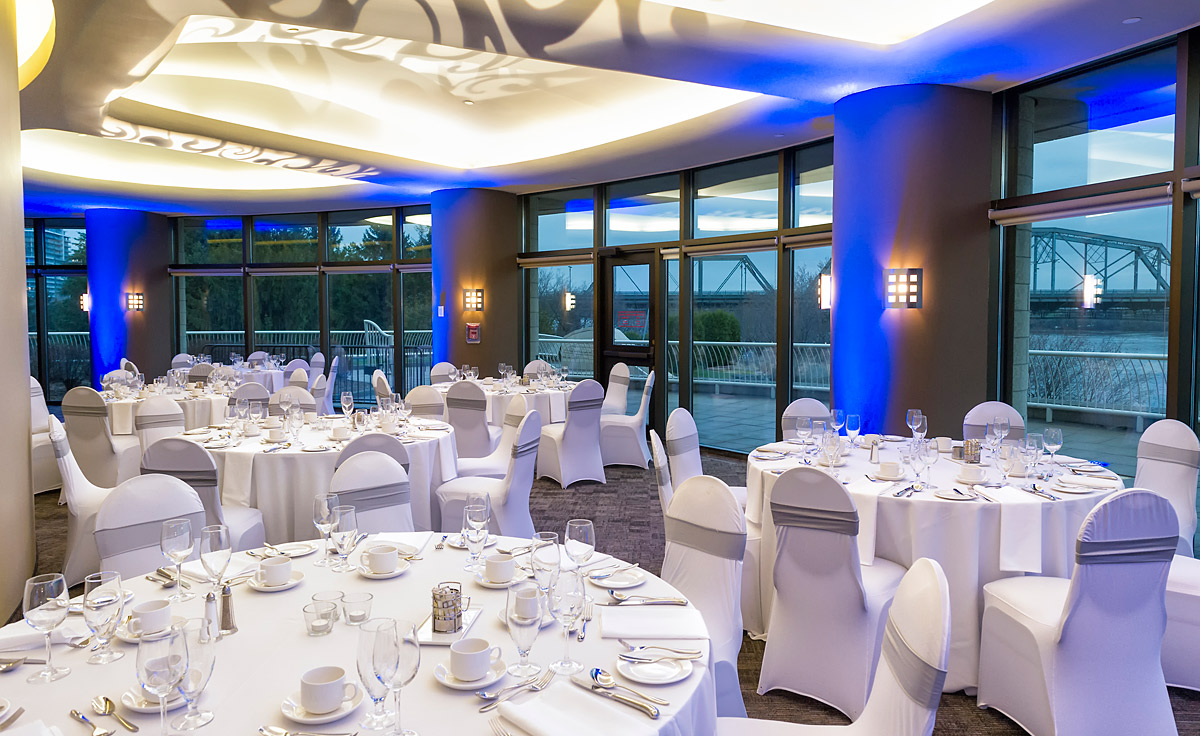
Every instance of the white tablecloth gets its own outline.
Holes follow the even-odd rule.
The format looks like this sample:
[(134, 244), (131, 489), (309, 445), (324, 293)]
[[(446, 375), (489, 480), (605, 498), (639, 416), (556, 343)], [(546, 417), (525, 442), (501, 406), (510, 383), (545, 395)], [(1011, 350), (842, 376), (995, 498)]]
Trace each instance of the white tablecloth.
[[(542, 418), (543, 424), (564, 422), (566, 418), (566, 403), (567, 391), (558, 389), (535, 389), (526, 387), (518, 388), (516, 392), (506, 393), (494, 389), (485, 383), (481, 383), (487, 398), (487, 422), (495, 426), (502, 426), (509, 402), (519, 392), (524, 396), (528, 410), (537, 409)], [(444, 395), (449, 389), (450, 383), (434, 385)]]
[[(369, 697), (351, 714), (329, 725), (308, 727), (290, 723), (280, 712), (280, 702), (299, 689), (300, 674), (314, 667), (332, 665), (346, 669), (347, 680), (361, 686), (356, 667), (357, 628), (338, 621), (333, 632), (325, 637), (307, 637), (301, 610), (314, 594), (326, 590), (373, 593), (373, 615), (421, 622), (430, 612), (430, 590), (439, 582), (457, 580), (481, 613), (467, 635), (484, 638), (501, 648), (505, 663), (516, 661), (516, 650), (497, 615), (507, 598), (504, 590), (488, 590), (471, 581), (462, 569), (466, 553), (448, 548), (436, 552), (429, 534), (387, 536), (425, 547), (423, 557), (398, 579), (371, 581), (352, 573), (340, 574), (312, 566), (315, 554), (295, 561), (293, 567), (306, 577), (295, 589), (276, 593), (260, 593), (243, 584), (234, 587), (234, 608), (239, 632), (217, 643), (215, 671), (198, 705), (215, 713), (213, 722), (198, 734), (254, 734), (260, 726), (273, 725), (288, 729), (347, 733), (359, 730), (358, 722), (371, 706)], [(87, 704), (97, 694), (119, 700), (122, 692), (136, 685), (136, 646), (114, 641), (114, 646), (126, 652), (125, 658), (108, 665), (87, 665), (88, 652), (56, 646), (54, 662), (73, 669), (66, 678), (48, 685), (26, 684), (32, 665), (3, 676), (4, 697), (27, 710), (22, 723), (40, 719), (69, 733), (84, 732), (67, 714), (74, 706), (92, 717)], [(420, 669), (402, 695), (403, 725), (426, 736), (491, 733), (487, 722), (497, 714), (477, 712), (482, 702), (470, 691), (451, 690), (438, 683), (432, 674), (439, 664), (448, 665), (449, 647), (422, 645)], [(627, 707), (596, 698), (596, 703), (617, 713), (634, 715), (662, 736), (707, 735), (715, 733), (715, 693), (707, 657), (694, 661), (695, 669), (687, 679), (669, 686), (640, 686), (617, 675), (618, 681), (650, 691), (670, 701), (658, 721), (650, 721)], [(599, 666), (615, 673), (620, 643), (602, 637), (593, 620), (584, 643), (570, 641), (571, 656), (589, 667)], [(543, 629), (532, 651), (532, 661), (544, 666), (562, 655), (562, 629), (555, 623)], [(126, 584), (136, 592), (135, 603), (163, 597), (166, 592), (139, 576)], [(158, 733), (158, 714), (135, 714), (120, 706), (119, 711), (148, 734)], [(652, 576), (637, 592), (660, 595), (679, 594), (664, 582)], [(204, 603), (199, 598), (173, 607), (173, 615), (201, 617)], [(672, 641), (670, 646), (708, 648), (708, 640)], [(116, 732), (124, 732), (112, 718), (96, 717), (95, 722)], [(231, 560), (230, 569), (240, 568), (242, 553)], [(519, 703), (544, 696), (526, 694), (515, 699)], [(518, 544), (521, 540), (501, 540), (502, 548)], [(495, 687), (515, 682), (507, 674)], [(605, 594), (589, 585), (598, 600)], [(571, 724), (564, 724), (563, 733), (572, 733)], [(171, 719), (184, 711), (168, 712)], [(561, 674), (554, 682), (568, 682)], [(522, 732), (509, 726), (515, 736)]]
[[(860, 513), (859, 550), (864, 563), (877, 556), (907, 566), (923, 556), (940, 562), (949, 582), (952, 615), (951, 646), (945, 692), (976, 687), (982, 604), (982, 586), (991, 581), (1025, 573), (1069, 577), (1073, 568), (1075, 539), (1087, 513), (1108, 494), (1103, 492), (1079, 495), (1057, 494), (1062, 500), (1051, 502), (1017, 490), (982, 489), (998, 502), (942, 500), (928, 490), (908, 498), (896, 498), (891, 483), (870, 482), (863, 476), (878, 469), (868, 462), (868, 451), (857, 447), (849, 452), (846, 465), (837, 470), (846, 483)], [(759, 583), (762, 619), (767, 628), (774, 595), (773, 572), (776, 550), (776, 535), (770, 511), (770, 493), (778, 476), (770, 471), (799, 466), (798, 456), (779, 461), (758, 461), (751, 452), (747, 467), (747, 520), (762, 524)], [(961, 466), (944, 454), (929, 472), (930, 483), (939, 488), (967, 487), (953, 481)], [(1025, 508), (1010, 514), (1007, 526), (1001, 520), (1011, 504), (1031, 504), (1034, 515), (1040, 510), (1040, 525), (1013, 523)], [(880, 460), (900, 462), (899, 443), (884, 443)]]
[(242, 368), (237, 369), (244, 381), (249, 381), (258, 383), (264, 385), (268, 390), (272, 394), (285, 386), (284, 374), (283, 370), (271, 370)]
[[(207, 426), (213, 422), (223, 422), (229, 397), (223, 395), (204, 394), (194, 397), (181, 395), (168, 395), (174, 398), (184, 413), (185, 429), (192, 429)], [(137, 409), (143, 399), (153, 395), (147, 393), (145, 397), (107, 401), (110, 429), (113, 434), (127, 435), (134, 434), (134, 420)]]

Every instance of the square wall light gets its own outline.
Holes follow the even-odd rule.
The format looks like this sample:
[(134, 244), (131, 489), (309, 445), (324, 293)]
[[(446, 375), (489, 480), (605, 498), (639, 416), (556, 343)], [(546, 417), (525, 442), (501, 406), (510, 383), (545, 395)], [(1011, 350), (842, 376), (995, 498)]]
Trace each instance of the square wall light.
[(463, 289), (463, 311), (483, 311), (484, 307), (484, 289)]
[(922, 308), (923, 299), (923, 269), (915, 268), (885, 269), (885, 306), (890, 309)]
[(825, 310), (831, 309), (832, 297), (832, 274), (820, 274), (818, 282), (818, 297), (820, 309)]
[(143, 311), (145, 304), (145, 297), (144, 293), (136, 292), (127, 292), (125, 296), (126, 298), (126, 311)]
[(1093, 309), (1101, 300), (1101, 296), (1103, 292), (1102, 285), (1102, 280), (1096, 275), (1092, 274), (1088, 274), (1083, 277), (1083, 284), (1082, 307), (1085, 309)]

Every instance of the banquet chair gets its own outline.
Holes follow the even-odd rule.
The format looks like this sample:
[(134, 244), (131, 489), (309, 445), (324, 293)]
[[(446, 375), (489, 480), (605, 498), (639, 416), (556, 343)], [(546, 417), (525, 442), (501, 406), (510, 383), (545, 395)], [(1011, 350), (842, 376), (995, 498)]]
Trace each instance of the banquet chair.
[(339, 367), (339, 360), (340, 356), (335, 355), (330, 365), (330, 369), (327, 380), (324, 403), (320, 411), (326, 415), (330, 415), (334, 414), (333, 401), (333, 396), (336, 386), (336, 380)]
[(230, 405), (235, 405), (237, 400), (244, 398), (251, 404), (258, 403), (262, 405), (265, 412), (271, 397), (270, 393), (266, 387), (258, 382), (248, 381), (235, 389), (232, 394), (229, 401)]
[(171, 398), (163, 396), (153, 396), (144, 400), (138, 405), (134, 421), (134, 427), (144, 453), (146, 449), (159, 440), (182, 433), (185, 429), (184, 413), (178, 402)]
[(238, 379), (239, 375), (236, 369), (231, 366), (221, 365), (215, 365), (210, 377), (215, 376), (221, 379), (229, 381), (233, 381)]
[(106, 404), (100, 394), (90, 387), (76, 386), (67, 392), (63, 399), (61, 408), (66, 424), (66, 432), (83, 473), (92, 483), (104, 487), (113, 487), (123, 481), (136, 476), (141, 453), (141, 447), (138, 438), (132, 435), (111, 435)]
[(324, 374), (325, 364), (325, 355), (321, 352), (316, 352), (311, 357), (309, 362), (310, 364), (309, 376), (310, 384), (309, 390), (312, 391), (312, 386), (315, 382), (318, 376)]
[(710, 476), (696, 476), (682, 484), (672, 498), (664, 518), (666, 542), (661, 577), (676, 589), (701, 612), (710, 636), (718, 716), (746, 717), (746, 711), (738, 678), (737, 665), (743, 630), (740, 605), (743, 562), (746, 545), (746, 524), (744, 514), (725, 482)]
[(512, 397), (506, 408), (501, 434), (494, 450), (486, 456), (473, 458), (458, 457), (457, 466), (457, 477), (484, 477), (500, 479), (505, 477), (510, 463), (511, 451), (517, 437), (517, 428), (525, 417), (527, 404), (523, 396), (519, 394)]
[(616, 415), (625, 416), (627, 408), (627, 397), (630, 380), (630, 374), (628, 366), (622, 362), (618, 362), (611, 368), (601, 411), (602, 416), (609, 415)]
[(1132, 487), (1148, 489), (1168, 499), (1175, 511), (1179, 525), (1179, 539), (1176, 554), (1193, 557), (1193, 539), (1197, 526), (1197, 481), (1200, 468), (1200, 442), (1190, 427), (1174, 419), (1161, 419), (1147, 427), (1138, 442), (1136, 471)]
[[(691, 414), (686, 409), (679, 407), (672, 411), (668, 418), (666, 429), (665, 445), (671, 476), (676, 486), (680, 485), (689, 478), (703, 474), (697, 427)], [(744, 510), (747, 500), (747, 489), (743, 486), (730, 486), (731, 491)]]
[(978, 704), (999, 710), (1035, 736), (1101, 736), (1107, 734), (1177, 734), (1176, 727), (1160, 659), (1166, 619), (1164, 599), (1168, 570), (1175, 552), (1179, 526), (1170, 502), (1149, 490), (1133, 488), (1111, 495), (1092, 508), (1077, 536), (1074, 570), (1070, 579), (1034, 576), (1004, 578), (984, 585), (979, 670)]
[(791, 402), (785, 409), (780, 420), (783, 439), (793, 439), (798, 437), (798, 421), (803, 418), (808, 418), (814, 420), (828, 421), (830, 416), (830, 409), (822, 402), (814, 398), (804, 397)]
[(1011, 426), (1005, 441), (1024, 439), (1026, 433), (1024, 419), (1017, 410), (1007, 403), (996, 401), (987, 401), (977, 405), (967, 412), (963, 421), (963, 439), (983, 439), (986, 432), (986, 425), (998, 416), (1007, 417)]
[[(298, 370), (305, 370), (306, 377), (310, 367), (308, 362), (301, 358), (296, 358), (288, 362), (284, 367), (284, 378), (290, 385), (293, 374)], [(304, 388), (309, 388), (306, 384)]]
[(121, 358), (120, 368), (127, 371), (132, 375), (136, 375), (141, 372), (133, 362), (127, 358)]
[(155, 474), (172, 476), (187, 483), (198, 494), (205, 511), (205, 525), (225, 524), (229, 528), (231, 547), (235, 552), (262, 547), (266, 541), (262, 512), (258, 509), (233, 505), (223, 506), (219, 489), (217, 466), (211, 453), (200, 445), (182, 438), (173, 437), (160, 440), (148, 446), (143, 454), (140, 468), (142, 475)]
[(309, 387), (309, 382), (307, 372), (304, 368), (297, 368), (292, 372), (287, 380), (288, 386), (294, 386), (303, 389), (307, 391)]
[(477, 476), (459, 477), (442, 484), (435, 490), (439, 506), (443, 532), (459, 530), (468, 497), (470, 493), (487, 493), (490, 499), (491, 516), (488, 527), (495, 533), (508, 536), (531, 538), (535, 532), (529, 508), (529, 503), (542, 428), (541, 416), (537, 410), (530, 410), (517, 427), (515, 442), (509, 452), (509, 462), (506, 474), (502, 479)]
[(297, 386), (287, 386), (272, 394), (268, 403), (268, 414), (274, 416), (283, 415), (280, 406), (280, 399), (287, 394), (292, 397), (294, 405), (299, 405), (304, 412), (316, 412), (315, 398), (309, 392)]
[(951, 615), (948, 582), (940, 565), (931, 558), (916, 559), (901, 581), (886, 620), (882, 654), (877, 665), (872, 690), (860, 717), (848, 726), (804, 725), (774, 721), (718, 717), (717, 736), (832, 736), (839, 734), (866, 736), (931, 736), (946, 675), (950, 642)]
[(466, 458), (480, 458), (488, 456), (494, 450), (502, 432), (501, 427), (490, 425), (487, 421), (487, 398), (483, 389), (477, 384), (471, 381), (459, 381), (451, 385), (445, 397), (447, 421), (455, 429), (455, 440), (458, 456)]
[(30, 377), (31, 439), (31, 472), (32, 490), (34, 494), (62, 487), (62, 479), (55, 456), (50, 434), (49, 414), (42, 388), (35, 378)]
[(455, 369), (454, 365), (446, 361), (442, 361), (435, 364), (431, 369), (431, 384), (445, 383), (453, 381), (452, 375)]
[(96, 513), (112, 489), (95, 485), (86, 478), (73, 455), (68, 437), (58, 418), (50, 415), (48, 423), (52, 451), (62, 477), (63, 499), (67, 506), (68, 514), (66, 550), (63, 573), (68, 586), (80, 583), (88, 575), (100, 570), (100, 558), (93, 535)]
[(126, 370), (119, 368), (110, 371), (104, 374), (103, 379), (106, 382), (114, 380), (127, 381), (133, 378), (134, 374)]
[(190, 383), (201, 383), (206, 382), (214, 369), (214, 365), (207, 363), (198, 363), (192, 366), (188, 373), (187, 380)]
[(340, 451), (335, 462), (335, 470), (351, 457), (356, 454), (368, 451), (380, 452), (393, 458), (408, 472), (410, 461), (406, 447), (398, 437), (380, 432), (368, 432), (353, 439)]
[(179, 353), (172, 358), (171, 365), (171, 369), (186, 368), (190, 368), (192, 364), (191, 356), (189, 354)]
[(606, 484), (606, 479), (600, 447), (600, 411), (603, 400), (603, 388), (594, 379), (585, 379), (577, 384), (568, 395), (566, 422), (542, 426), (537, 461), (537, 476), (554, 478), (564, 489), (579, 480), (593, 480)]
[(665, 450), (659, 436), (655, 430), (650, 430), (650, 442), (652, 458), (655, 472), (656, 483), (661, 509), (665, 515), (673, 494), (673, 489), (671, 473)]
[(620, 414), (605, 414), (602, 406), (600, 440), (601, 454), (605, 465), (628, 465), (645, 469), (648, 465), (650, 459), (646, 436), (646, 428), (649, 405), (654, 383), (655, 373), (652, 369), (647, 377), (638, 411), (632, 415), (624, 415), (624, 403)]
[(411, 407), (413, 417), (443, 421), (446, 411), (445, 402), (440, 391), (429, 386), (416, 386), (406, 394), (405, 400)]
[(374, 392), (376, 403), (379, 404), (381, 399), (386, 398), (390, 399), (393, 393), (389, 382), (385, 373), (380, 369), (376, 369), (372, 375), (372, 385)]
[(522, 373), (523, 377), (528, 378), (536, 378), (539, 370), (545, 371), (549, 369), (550, 365), (547, 361), (540, 359), (534, 359), (525, 366)]
[(268, 354), (264, 351), (258, 350), (250, 353), (246, 358), (246, 362), (253, 367), (261, 367), (268, 360)]
[(770, 615), (771, 624), (757, 690), (762, 695), (776, 688), (818, 699), (857, 721), (866, 704), (882, 641), (888, 608), (906, 568), (877, 556), (872, 565), (860, 565), (857, 542), (858, 514), (854, 501), (841, 482), (813, 467), (797, 467), (780, 475), (771, 492), (770, 507), (778, 539), (773, 579), (776, 592)]
[(330, 492), (338, 495), (339, 505), (355, 507), (359, 533), (410, 532), (415, 530), (411, 512), (411, 493), (408, 475), (398, 461), (386, 454), (376, 451), (364, 451), (351, 456), (335, 470), (330, 486)]
[(126, 580), (154, 571), (166, 562), (160, 547), (161, 524), (169, 519), (186, 518), (191, 522), (192, 533), (198, 551), (200, 530), (205, 526), (205, 510), (197, 493), (184, 481), (166, 475), (143, 475), (126, 481), (109, 493), (96, 513), (94, 537), (99, 554), (100, 569), (116, 571)]
[(318, 411), (323, 412), (328, 389), (327, 378), (323, 375), (318, 375), (316, 379), (309, 390), (313, 397)]

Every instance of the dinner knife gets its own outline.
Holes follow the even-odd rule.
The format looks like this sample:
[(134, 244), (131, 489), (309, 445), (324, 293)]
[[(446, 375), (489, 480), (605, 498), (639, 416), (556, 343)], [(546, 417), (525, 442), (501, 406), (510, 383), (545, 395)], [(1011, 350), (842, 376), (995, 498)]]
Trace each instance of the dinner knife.
[(660, 715), (659, 709), (655, 706), (628, 696), (601, 688), (583, 675), (576, 674), (571, 677), (572, 683), (590, 692), (639, 710), (652, 719), (658, 719)]

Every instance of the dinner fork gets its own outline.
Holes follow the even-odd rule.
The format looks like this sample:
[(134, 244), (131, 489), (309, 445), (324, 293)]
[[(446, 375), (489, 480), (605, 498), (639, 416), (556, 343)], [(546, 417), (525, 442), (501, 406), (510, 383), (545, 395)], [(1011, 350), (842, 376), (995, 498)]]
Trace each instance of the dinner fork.
[(577, 637), (577, 641), (582, 642), (585, 640), (587, 624), (593, 619), (593, 602), (587, 601), (583, 611), (582, 621), (579, 633)]
[(700, 654), (702, 650), (696, 649), (679, 649), (657, 645), (634, 645), (623, 639), (618, 638), (618, 642), (629, 649), (632, 652), (636, 652), (651, 649), (662, 650), (684, 655)]
[(543, 673), (541, 677), (531, 684), (522, 686), (493, 701), (486, 704), (479, 709), (479, 712), (488, 712), (494, 709), (504, 702), (523, 692), (539, 692), (547, 687), (555, 675), (553, 671), (548, 669)]
[(493, 732), (494, 736), (511, 736), (509, 732), (503, 726), (499, 717), (490, 719), (489, 724)]
[(12, 714), (7, 716), (3, 721), (0, 721), (0, 731), (4, 730), (16, 722), (25, 711), (24, 707), (19, 707)]

